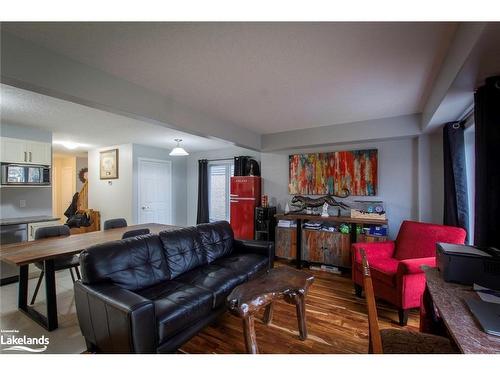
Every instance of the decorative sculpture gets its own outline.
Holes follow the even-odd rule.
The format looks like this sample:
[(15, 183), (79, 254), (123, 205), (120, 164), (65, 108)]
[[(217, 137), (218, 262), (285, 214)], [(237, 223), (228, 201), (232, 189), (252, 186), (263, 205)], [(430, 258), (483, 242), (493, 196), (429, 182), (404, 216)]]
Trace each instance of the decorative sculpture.
[(303, 211), (308, 208), (314, 208), (322, 206), (326, 203), (330, 206), (339, 207), (345, 209), (349, 209), (349, 206), (343, 202), (338, 201), (333, 197), (340, 198), (347, 198), (350, 194), (349, 189), (344, 189), (345, 194), (343, 196), (333, 195), (327, 195), (317, 198), (312, 198), (305, 196), (294, 196), (291, 201), (291, 205), (297, 207), (297, 210), (289, 211), (292, 213), (298, 213)]

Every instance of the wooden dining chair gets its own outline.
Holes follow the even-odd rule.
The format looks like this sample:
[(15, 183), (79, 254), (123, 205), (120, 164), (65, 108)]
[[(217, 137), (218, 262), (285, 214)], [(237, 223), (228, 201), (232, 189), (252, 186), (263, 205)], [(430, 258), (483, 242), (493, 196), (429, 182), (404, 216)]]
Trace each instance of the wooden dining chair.
[(369, 333), (369, 353), (378, 354), (448, 354), (457, 353), (457, 351), (449, 340), (443, 337), (400, 329), (386, 329), (380, 330), (378, 322), (378, 317), (376, 304), (368, 261), (364, 249), (360, 249), (360, 253), (362, 260), (362, 265), (363, 281), (366, 299), (368, 313)]

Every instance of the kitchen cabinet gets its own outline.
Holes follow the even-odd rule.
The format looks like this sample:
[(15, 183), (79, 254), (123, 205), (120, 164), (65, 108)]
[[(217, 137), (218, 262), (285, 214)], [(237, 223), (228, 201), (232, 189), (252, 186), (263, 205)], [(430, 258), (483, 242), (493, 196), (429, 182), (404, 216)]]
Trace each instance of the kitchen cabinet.
[(34, 241), (35, 239), (35, 234), (37, 229), (43, 227), (54, 226), (61, 225), (60, 221), (55, 221), (38, 222), (32, 223), (28, 223), (28, 228), (27, 226), (28, 232), (28, 241)]
[(52, 165), (52, 148), (51, 143), (41, 142), (11, 138), (1, 137), (0, 141), (1, 145), (1, 162), (6, 163), (15, 163), (47, 165)]

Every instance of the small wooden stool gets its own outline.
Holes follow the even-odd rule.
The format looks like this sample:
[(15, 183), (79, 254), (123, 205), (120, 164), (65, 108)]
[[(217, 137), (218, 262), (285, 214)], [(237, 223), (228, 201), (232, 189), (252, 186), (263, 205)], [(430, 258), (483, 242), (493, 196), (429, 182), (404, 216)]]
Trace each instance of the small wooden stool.
[(304, 341), (307, 337), (307, 331), (305, 309), (305, 299), (308, 289), (314, 280), (314, 276), (302, 271), (287, 267), (279, 267), (281, 268), (271, 269), (265, 274), (255, 279), (245, 283), (235, 288), (227, 298), (227, 304), (231, 313), (243, 319), (243, 323), (246, 349), (248, 353), (254, 354), (258, 354), (258, 349), (255, 332), (254, 323), (254, 314), (265, 306), (264, 319), (264, 323), (269, 325), (272, 320), (273, 310), (273, 302), (280, 299), (296, 306), (297, 317), (300, 335), (299, 338)]

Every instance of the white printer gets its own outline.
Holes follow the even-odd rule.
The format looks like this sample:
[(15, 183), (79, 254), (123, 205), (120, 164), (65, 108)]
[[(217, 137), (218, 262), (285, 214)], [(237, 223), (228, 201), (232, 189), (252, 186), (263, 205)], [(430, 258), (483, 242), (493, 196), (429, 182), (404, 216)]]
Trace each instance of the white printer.
[(500, 251), (494, 248), (482, 249), (472, 246), (442, 243), (436, 243), (436, 260), (437, 266), (443, 278), (447, 282), (453, 282), (470, 285), (475, 283), (488, 288), (500, 290)]

